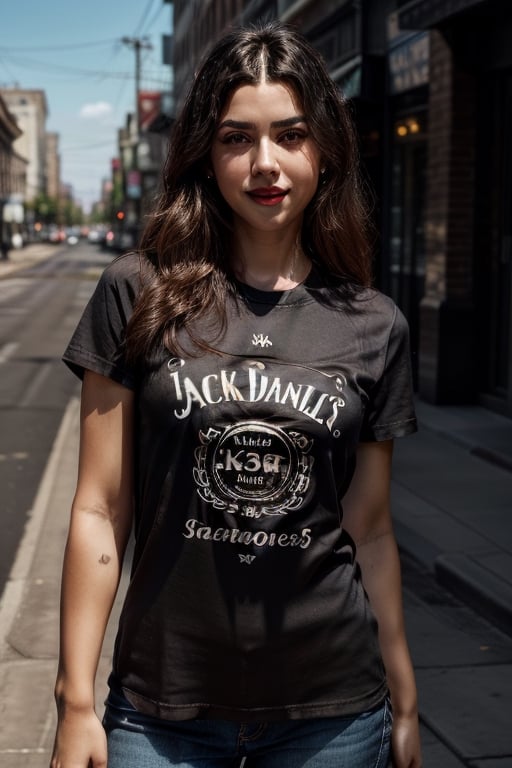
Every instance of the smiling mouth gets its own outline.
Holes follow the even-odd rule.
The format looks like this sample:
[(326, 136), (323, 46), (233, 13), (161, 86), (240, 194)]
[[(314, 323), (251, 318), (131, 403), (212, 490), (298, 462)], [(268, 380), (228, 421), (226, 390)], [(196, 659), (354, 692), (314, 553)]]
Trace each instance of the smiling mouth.
[(266, 190), (262, 189), (248, 192), (248, 196), (256, 202), (263, 205), (275, 205), (283, 201), (289, 192), (289, 190), (275, 189)]

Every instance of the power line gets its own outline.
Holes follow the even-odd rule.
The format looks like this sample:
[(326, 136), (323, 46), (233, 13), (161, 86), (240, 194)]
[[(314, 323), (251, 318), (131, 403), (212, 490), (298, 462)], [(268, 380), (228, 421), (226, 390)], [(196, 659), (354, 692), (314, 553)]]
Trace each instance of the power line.
[(9, 66), (5, 61), (4, 57), (0, 57), (0, 63), (6, 71), (10, 78), (12, 78), (15, 82), (16, 78), (13, 73)]
[(155, 14), (154, 15), (150, 21), (146, 26), (147, 30), (145, 31), (150, 31), (155, 22), (157, 21), (162, 12), (164, 8), (164, 4), (163, 3), (158, 6), (158, 7)]
[(81, 145), (68, 147), (64, 145), (60, 148), (62, 152), (68, 153), (71, 152), (87, 150), (110, 146), (115, 143), (113, 139), (108, 141), (100, 142), (92, 144), (86, 145)]
[(97, 70), (90, 70), (51, 63), (29, 58), (20, 58), (11, 55), (9, 58), (12, 65), (28, 68), (37, 68), (42, 70), (57, 71), (57, 72), (64, 71), (68, 73), (94, 77), (107, 77), (117, 79), (133, 79), (133, 75), (129, 73), (119, 72), (112, 72)]
[(145, 22), (149, 13), (151, 10), (155, 0), (149, 0), (145, 8), (141, 18), (136, 28), (134, 35), (137, 35), (141, 33), (142, 29), (145, 25)]
[(77, 48), (100, 47), (118, 42), (118, 39), (114, 38), (115, 39), (109, 39), (93, 42), (70, 44), (58, 46), (54, 45), (36, 46), (23, 47), (17, 46), (13, 47), (7, 46), (0, 46), (0, 52), (4, 52), (47, 51), (52, 52), (62, 50), (76, 50)]

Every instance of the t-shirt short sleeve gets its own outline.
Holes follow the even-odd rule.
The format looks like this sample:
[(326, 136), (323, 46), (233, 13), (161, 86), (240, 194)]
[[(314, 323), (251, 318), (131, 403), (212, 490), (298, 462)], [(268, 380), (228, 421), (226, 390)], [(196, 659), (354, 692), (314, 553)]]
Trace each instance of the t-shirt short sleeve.
[(414, 407), (408, 323), (398, 308), (394, 306), (394, 317), (384, 351), (382, 372), (372, 388), (365, 412), (360, 438), (362, 442), (382, 441), (408, 435), (418, 430)]
[(136, 382), (135, 371), (125, 360), (125, 330), (133, 309), (140, 283), (139, 257), (135, 254), (128, 254), (115, 260), (105, 269), (70, 341), (63, 355), (63, 360), (76, 375), (83, 379), (84, 370), (90, 370), (107, 377), (131, 389), (135, 387)]

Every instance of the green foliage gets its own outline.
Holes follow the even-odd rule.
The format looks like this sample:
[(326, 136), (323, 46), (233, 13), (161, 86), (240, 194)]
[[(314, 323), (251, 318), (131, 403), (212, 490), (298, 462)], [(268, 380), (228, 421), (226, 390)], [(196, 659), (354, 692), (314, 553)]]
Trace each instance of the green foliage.
[(25, 206), (33, 212), (34, 220), (42, 223), (46, 225), (71, 226), (82, 225), (84, 222), (84, 214), (82, 208), (71, 200), (64, 199), (60, 199), (41, 193)]
[(60, 210), (61, 223), (68, 227), (84, 224), (84, 214), (82, 208), (74, 203), (73, 201), (67, 200), (62, 202)]
[(41, 193), (27, 204), (27, 209), (32, 210), (35, 218), (47, 224), (53, 223), (57, 223), (58, 205), (58, 200), (43, 193)]

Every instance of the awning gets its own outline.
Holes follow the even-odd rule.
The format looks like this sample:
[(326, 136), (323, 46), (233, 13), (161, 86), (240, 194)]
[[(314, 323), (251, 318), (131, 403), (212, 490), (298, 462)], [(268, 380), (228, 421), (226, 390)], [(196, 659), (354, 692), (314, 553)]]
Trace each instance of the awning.
[(488, 2), (488, 0), (412, 0), (397, 11), (399, 25), (400, 29), (417, 30), (426, 29), (434, 27), (458, 14), (474, 7)]
[(363, 57), (358, 54), (334, 70), (330, 71), (331, 79), (338, 84), (338, 86), (346, 99), (357, 97), (361, 95), (361, 78)]

